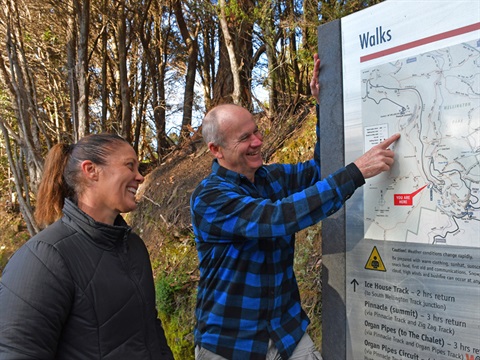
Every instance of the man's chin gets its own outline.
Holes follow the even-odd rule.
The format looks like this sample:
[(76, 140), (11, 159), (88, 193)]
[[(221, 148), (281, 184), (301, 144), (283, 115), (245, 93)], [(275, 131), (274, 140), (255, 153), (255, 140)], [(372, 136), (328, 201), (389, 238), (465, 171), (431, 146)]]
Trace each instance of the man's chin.
[(259, 168), (263, 166), (263, 161), (259, 162), (258, 162), (254, 164), (253, 163), (251, 167), (254, 169), (255, 169), (255, 171), (259, 169)]

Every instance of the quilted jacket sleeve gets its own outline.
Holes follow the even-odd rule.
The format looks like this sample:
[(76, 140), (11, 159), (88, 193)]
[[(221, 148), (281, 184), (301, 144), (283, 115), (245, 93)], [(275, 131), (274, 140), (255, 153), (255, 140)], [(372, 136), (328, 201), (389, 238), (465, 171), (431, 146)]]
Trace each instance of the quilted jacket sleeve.
[(30, 240), (16, 252), (7, 265), (3, 273), (0, 283), (0, 359), (53, 359), (55, 354), (62, 327), (68, 315), (73, 293), (73, 285), (68, 272), (62, 259), (54, 247), (43, 242)]

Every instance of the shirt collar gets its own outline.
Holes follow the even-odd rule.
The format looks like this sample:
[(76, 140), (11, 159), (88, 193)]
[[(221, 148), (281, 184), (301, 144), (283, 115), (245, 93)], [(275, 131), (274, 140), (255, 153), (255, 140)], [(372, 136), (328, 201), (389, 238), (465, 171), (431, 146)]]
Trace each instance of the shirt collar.
[[(250, 184), (250, 180), (247, 179), (247, 177), (234, 171), (228, 169), (224, 167), (219, 164), (217, 159), (214, 159), (212, 165), (212, 173), (229, 181), (239, 184), (244, 181), (248, 181)], [(264, 164), (255, 172), (255, 179), (260, 178), (264, 178), (268, 175)]]

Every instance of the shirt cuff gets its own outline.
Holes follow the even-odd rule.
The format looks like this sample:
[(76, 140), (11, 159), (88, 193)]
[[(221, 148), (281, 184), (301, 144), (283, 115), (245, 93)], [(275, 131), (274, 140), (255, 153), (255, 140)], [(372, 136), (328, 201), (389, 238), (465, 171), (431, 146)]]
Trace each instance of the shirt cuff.
[(363, 175), (356, 165), (352, 162), (346, 166), (346, 168), (349, 174), (352, 178), (354, 182), (354, 183), (357, 188), (363, 186), (365, 183), (365, 179)]

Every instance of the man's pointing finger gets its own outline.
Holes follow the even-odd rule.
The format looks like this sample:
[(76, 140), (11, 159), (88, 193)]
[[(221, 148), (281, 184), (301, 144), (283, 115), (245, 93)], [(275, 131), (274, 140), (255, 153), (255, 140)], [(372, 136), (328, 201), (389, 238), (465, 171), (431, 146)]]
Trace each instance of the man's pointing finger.
[(388, 138), (378, 145), (382, 148), (385, 149), (386, 149), (392, 144), (400, 138), (400, 134), (398, 133), (397, 133)]

